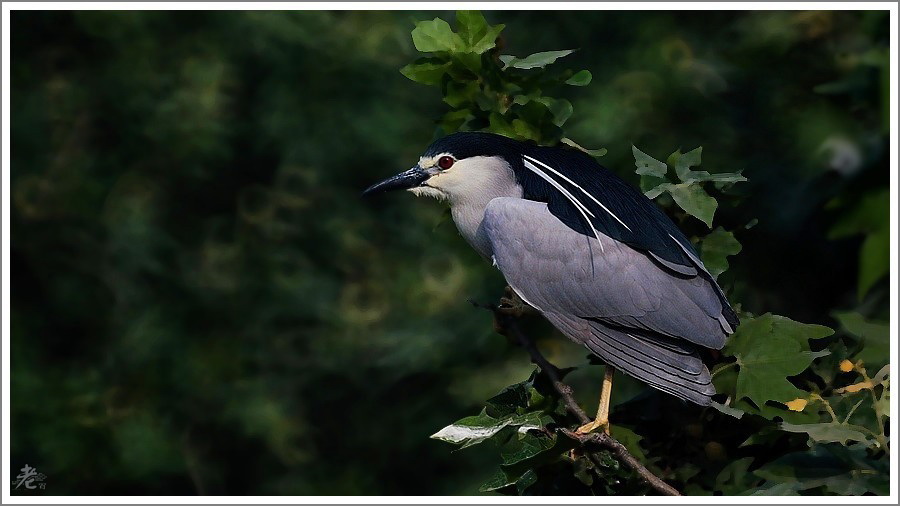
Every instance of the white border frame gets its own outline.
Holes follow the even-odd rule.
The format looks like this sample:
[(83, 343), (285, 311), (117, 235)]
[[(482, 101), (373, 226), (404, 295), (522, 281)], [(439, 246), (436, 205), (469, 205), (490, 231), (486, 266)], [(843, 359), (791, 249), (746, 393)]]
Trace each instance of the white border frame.
[[(591, 504), (598, 502), (636, 504), (666, 502), (676, 504), (756, 504), (773, 502), (773, 497), (700, 497), (690, 496), (667, 498), (617, 496), (604, 501), (596, 497), (549, 497), (435, 496), (382, 497), (332, 496), (204, 496), (11, 496), (10, 427), (10, 178), (10, 12), (14, 10), (373, 10), (450, 10), (461, 9), (502, 10), (709, 10), (886, 10), (890, 12), (890, 52), (891, 56), (890, 125), (892, 135), (890, 149), (891, 226), (890, 287), (891, 310), (890, 331), (892, 337), (891, 364), (898, 364), (898, 225), (898, 172), (900, 168), (898, 161), (898, 4), (891, 2), (713, 2), (681, 2), (675, 5), (665, 2), (510, 2), (381, 2), (377, 3), (355, 2), (222, 2), (218, 3), (188, 2), (171, 3), (159, 2), (4, 2), (2, 6), (2, 196), (2, 268), (0, 272), (2, 287), (2, 410), (2, 502), (21, 504), (155, 504), (176, 502), (190, 504), (235, 504), (254, 503), (277, 504), (312, 503), (337, 504), (413, 504), (424, 503), (439, 504), (480, 503), (503, 504), (537, 504), (546, 503)], [(858, 503), (898, 504), (897, 457), (896, 449), (890, 458), (891, 474), (890, 497), (805, 496), (785, 498), (795, 504), (833, 504)], [(897, 437), (898, 402), (895, 396), (891, 401), (891, 435)]]

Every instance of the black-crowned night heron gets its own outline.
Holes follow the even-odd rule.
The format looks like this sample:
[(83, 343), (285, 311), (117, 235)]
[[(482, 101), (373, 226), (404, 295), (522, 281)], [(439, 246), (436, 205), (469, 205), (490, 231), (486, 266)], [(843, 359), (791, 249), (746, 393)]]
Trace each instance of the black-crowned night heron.
[(449, 135), (432, 143), (413, 168), (370, 187), (365, 194), (402, 189), (448, 202), (457, 229), (473, 248), (496, 265), (518, 297), (537, 310), (565, 335), (586, 347), (608, 364), (597, 419), (579, 430), (588, 432), (606, 424), (613, 367), (662, 391), (700, 405), (708, 405), (715, 392), (708, 369), (698, 355), (698, 347), (720, 349), (739, 321), (719, 286), (705, 268), (688, 239), (653, 202), (584, 153), (576, 150), (542, 147), (487, 133), (466, 132)]

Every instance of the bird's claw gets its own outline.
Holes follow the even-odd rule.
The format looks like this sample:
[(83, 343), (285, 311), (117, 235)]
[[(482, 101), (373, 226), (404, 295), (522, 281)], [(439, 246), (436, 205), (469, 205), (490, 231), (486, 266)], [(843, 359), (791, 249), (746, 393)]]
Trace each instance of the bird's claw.
[(517, 317), (521, 316), (530, 310), (531, 306), (524, 302), (515, 292), (511, 287), (507, 286), (505, 289), (505, 296), (500, 298), (500, 304), (497, 310), (501, 313)]

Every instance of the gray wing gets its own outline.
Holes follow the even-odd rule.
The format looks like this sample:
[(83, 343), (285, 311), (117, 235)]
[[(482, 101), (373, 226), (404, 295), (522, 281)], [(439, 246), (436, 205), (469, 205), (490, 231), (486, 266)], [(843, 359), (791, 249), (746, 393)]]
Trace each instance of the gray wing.
[(707, 279), (695, 272), (672, 272), (662, 268), (658, 260), (602, 234), (591, 238), (574, 231), (549, 212), (545, 203), (512, 198), (496, 198), (486, 207), (482, 228), (492, 247), (495, 262), (512, 288), (527, 302), (539, 310), (561, 331), (619, 369), (669, 393), (705, 405), (714, 393), (708, 371), (696, 354), (696, 345), (719, 349), (732, 329), (723, 318), (723, 307), (716, 288)]

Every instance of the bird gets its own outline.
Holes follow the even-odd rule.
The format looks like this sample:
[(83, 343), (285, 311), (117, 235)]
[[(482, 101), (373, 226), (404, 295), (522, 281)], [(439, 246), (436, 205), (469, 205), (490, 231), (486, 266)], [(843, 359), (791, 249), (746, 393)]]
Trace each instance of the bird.
[(510, 288), (525, 303), (535, 309), (566, 337), (584, 346), (606, 364), (597, 417), (579, 428), (577, 432), (610, 431), (608, 418), (613, 372), (618, 370), (672, 396), (702, 406), (709, 406), (716, 392), (709, 371), (699, 353), (705, 349), (720, 350), (740, 322), (722, 289), (701, 261), (692, 243), (659, 206), (582, 150), (538, 145), (487, 132), (457, 132), (437, 139), (424, 152), (412, 168), (368, 187), (363, 196), (405, 189), (418, 196), (432, 197), (449, 204), (451, 217), (464, 240), (502, 273)]

